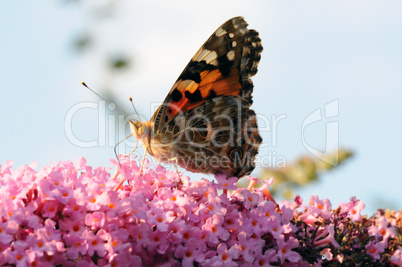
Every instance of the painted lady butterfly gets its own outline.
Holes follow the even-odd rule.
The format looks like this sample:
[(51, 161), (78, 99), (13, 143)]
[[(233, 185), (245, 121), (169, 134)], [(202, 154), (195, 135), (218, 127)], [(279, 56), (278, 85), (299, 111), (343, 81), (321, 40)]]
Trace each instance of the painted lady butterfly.
[(174, 163), (190, 171), (241, 177), (250, 173), (255, 167), (254, 160), (258, 152), (258, 147), (262, 140), (258, 131), (255, 112), (251, 110), (253, 85), (250, 77), (256, 74), (262, 48), (261, 41), (256, 31), (247, 29), (247, 24), (242, 17), (236, 17), (229, 20), (219, 27), (196, 53), (177, 80), (162, 104), (148, 122), (130, 121), (131, 130), (135, 138), (143, 143), (147, 153), (154, 157), (159, 161)]

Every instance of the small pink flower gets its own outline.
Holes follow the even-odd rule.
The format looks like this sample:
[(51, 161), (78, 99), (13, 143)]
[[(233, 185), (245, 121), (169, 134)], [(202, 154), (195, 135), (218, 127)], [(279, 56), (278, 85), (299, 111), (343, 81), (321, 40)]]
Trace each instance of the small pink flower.
[(21, 184), (20, 182), (13, 179), (13, 176), (6, 175), (10, 179), (6, 179), (2, 178), (0, 184), (2, 187), (3, 185), (3, 191), (4, 193), (2, 197), (4, 200), (1, 202), (9, 201), (13, 199), (21, 199), (25, 198), (28, 190), (29, 186), (23, 190), (21, 190)]
[(256, 184), (259, 183), (259, 179), (256, 177), (247, 176), (248, 180), (249, 180), (249, 184), (247, 188), (247, 190), (251, 191)]
[(343, 212), (347, 213), (349, 218), (350, 218), (354, 221), (356, 221), (360, 222), (362, 219), (361, 212), (365, 207), (365, 205), (363, 201), (359, 200), (359, 202), (354, 196), (350, 201), (350, 202), (346, 204), (342, 203), (340, 204), (341, 210), (341, 212)]
[(148, 216), (148, 223), (151, 225), (155, 225), (158, 230), (162, 232), (166, 232), (167, 231), (169, 227), (169, 223), (171, 223), (175, 218), (174, 212), (173, 211), (169, 211), (165, 212), (164, 210), (160, 209), (151, 209), (151, 210)]
[(221, 199), (220, 198), (215, 196), (213, 198), (212, 196), (208, 198), (208, 201), (203, 203), (199, 204), (199, 207), (196, 213), (199, 217), (201, 221), (205, 221), (211, 217), (211, 216), (216, 214), (218, 215), (222, 215), (226, 214), (227, 210), (225, 208), (221, 203)]
[(273, 237), (277, 239), (284, 233), (284, 229), (282, 224), (280, 220), (277, 218), (273, 218), (275, 219), (271, 220), (267, 223), (268, 227), (268, 232), (270, 232), (273, 236)]
[(168, 248), (170, 246), (169, 245), (166, 232), (162, 232), (158, 230), (149, 233), (149, 242), (146, 247), (150, 252), (156, 251), (160, 254), (164, 254)]
[(308, 209), (308, 213), (312, 214), (313, 216), (318, 217), (319, 215), (324, 219), (330, 219), (333, 214), (331, 210), (331, 202), (327, 199), (325, 199), (319, 200), (318, 196), (311, 196), (310, 199), (309, 203), (310, 205)]
[(14, 220), (9, 220), (3, 223), (1, 219), (0, 222), (0, 239), (3, 244), (11, 242), (13, 240), (13, 236), (17, 231), (19, 227), (19, 223)]
[(203, 234), (200, 228), (195, 226), (191, 226), (193, 227), (188, 227), (184, 229), (183, 228), (182, 237), (184, 241), (184, 242), (188, 242), (191, 238), (200, 239), (200, 241)]
[(80, 170), (84, 169), (84, 168), (86, 164), (86, 159), (82, 157), (80, 159), (79, 157), (74, 165), (74, 167), (76, 170)]
[(197, 198), (198, 199), (200, 199), (206, 196), (206, 192), (211, 183), (206, 179), (204, 178), (199, 181), (190, 181), (188, 186), (184, 189), (187, 194)]
[(111, 190), (104, 191), (102, 190), (103, 191), (97, 199), (99, 204), (102, 205), (102, 210), (105, 210), (112, 215), (117, 215), (116, 211), (120, 209), (120, 207), (121, 201), (120, 201), (118, 192)]
[(222, 190), (224, 189), (229, 190), (233, 190), (237, 189), (237, 185), (236, 184), (238, 180), (238, 178), (237, 177), (233, 177), (227, 178), (227, 176), (225, 175), (216, 175), (215, 178), (216, 179), (218, 183), (216, 186), (217, 189)]
[(239, 212), (237, 209), (233, 209), (232, 211), (227, 213), (225, 217), (224, 228), (228, 230), (230, 232), (236, 232), (241, 228), (239, 224), (240, 223), (239, 218)]
[[(63, 173), (62, 173), (58, 171), (52, 171), (48, 176), (48, 181), (51, 183), (50, 188), (53, 191), (59, 190), (63, 188), (70, 187), (71, 187), (71, 181), (65, 179), (65, 177), (63, 177)], [(66, 170), (67, 172), (69, 171), (67, 170)]]
[(74, 193), (73, 189), (66, 187), (61, 187), (55, 190), (54, 191), (54, 196), (56, 200), (63, 204), (67, 204), (70, 200)]
[[(158, 191), (159, 187), (160, 189), (163, 183), (157, 178), (149, 173), (144, 173), (146, 174), (136, 176), (136, 177), (134, 180), (134, 185), (139, 185), (143, 186), (142, 191), (147, 192), (149, 193), (149, 197), (151, 197), (151, 193), (153, 195), (154, 193)], [(139, 183), (139, 180), (143, 181), (143, 184)], [(161, 179), (163, 178), (158, 177)]]
[(84, 232), (85, 229), (84, 218), (78, 218), (73, 221), (68, 218), (64, 218), (64, 219), (59, 221), (60, 227), (61, 230), (71, 234), (80, 235)]
[(293, 210), (289, 208), (285, 207), (287, 206), (283, 206), (281, 207), (282, 217), (282, 223), (285, 224), (289, 224), (292, 219), (293, 219), (294, 215)]
[(42, 196), (45, 200), (54, 200), (54, 184), (47, 178), (45, 178), (38, 181), (38, 189)]
[(78, 205), (83, 206), (87, 209), (91, 211), (95, 211), (100, 210), (101, 206), (99, 202), (99, 192), (101, 191), (101, 187), (97, 183), (93, 183), (84, 188), (82, 187), (78, 187), (78, 188), (74, 190), (74, 197), (76, 200)]
[(166, 210), (173, 210), (177, 208), (179, 206), (181, 207), (186, 205), (188, 200), (184, 197), (184, 194), (180, 191), (176, 189), (166, 188), (168, 187), (163, 187), (157, 190), (157, 198), (159, 202), (159, 206), (163, 207)]
[(127, 249), (132, 247), (130, 246), (132, 245), (128, 242), (127, 242), (129, 235), (127, 230), (123, 228), (121, 228), (116, 231), (114, 231), (110, 233), (105, 234), (104, 238), (107, 240), (107, 244), (105, 245), (105, 249), (107, 250), (109, 255), (119, 254), (128, 253)]
[(229, 237), (229, 232), (221, 226), (223, 226), (224, 219), (222, 215), (214, 214), (212, 217), (207, 219), (205, 224), (201, 228), (210, 232), (209, 238), (209, 242), (213, 243), (214, 244), (218, 244), (220, 239), (221, 240), (226, 241)]
[(61, 240), (61, 237), (60, 230), (56, 230), (55, 227), (56, 227), (56, 223), (52, 220), (51, 219), (47, 219), (45, 222), (44, 228), (46, 232), (47, 238), (51, 240), (55, 240), (57, 241)]
[(29, 264), (33, 258), (27, 251), (27, 250), (29, 246), (26, 242), (18, 240), (16, 241), (15, 241), (13, 246), (13, 250), (8, 250), (4, 252), (5, 254), (5, 259), (6, 259), (8, 263), (12, 263), (16, 265), (17, 267), (21, 266), (29, 266)]
[(333, 255), (330, 248), (326, 248), (324, 249), (319, 253), (324, 257), (322, 258), (329, 261), (333, 259)]
[(146, 181), (150, 183), (150, 185), (155, 184), (153, 185), (157, 185), (157, 187), (164, 186), (169, 187), (173, 187), (180, 182), (181, 177), (175, 171), (165, 169), (162, 165), (157, 165), (154, 170), (152, 169), (148, 169), (148, 171), (151, 175)]
[(250, 209), (250, 208), (255, 206), (258, 205), (259, 196), (256, 194), (250, 192), (250, 191), (246, 189), (242, 191), (241, 194), (243, 196), (244, 200), (244, 205), (246, 209)]
[(264, 254), (257, 254), (254, 261), (254, 267), (265, 267), (278, 266), (276, 265), (271, 265), (271, 263), (273, 263), (277, 261), (279, 257), (278, 256), (277, 252), (273, 249), (269, 249), (265, 251)]
[(200, 249), (203, 247), (199, 239), (194, 238), (190, 238), (186, 244), (180, 246), (176, 249), (174, 254), (176, 258), (179, 258), (183, 260), (182, 262), (182, 266), (193, 266), (194, 262), (198, 262), (200, 263), (205, 260), (204, 259), (204, 254), (202, 250)]
[(43, 207), (42, 212), (42, 216), (45, 218), (53, 218), (56, 214), (58, 210), (59, 204), (59, 202), (55, 200), (50, 200), (46, 201)]
[[(178, 220), (180, 219), (173, 221), (169, 224), (168, 235), (169, 242), (172, 244), (178, 244), (182, 241), (183, 237), (183, 233), (186, 229), (189, 226), (187, 226), (185, 221), (183, 220)], [(187, 236), (187, 240), (189, 237), (190, 236)]]
[(98, 231), (96, 235), (91, 231), (87, 230), (85, 230), (82, 234), (82, 236), (86, 243), (88, 245), (87, 250), (89, 256), (93, 256), (95, 252), (101, 257), (102, 257), (106, 254), (106, 250), (103, 236), (105, 232), (102, 228), (101, 230)]
[(391, 226), (389, 226), (389, 220), (385, 217), (383, 216), (376, 219), (376, 225), (371, 226), (368, 230), (369, 234), (374, 236), (381, 237), (382, 237), (382, 242), (388, 244), (388, 238), (395, 238), (396, 234), (395, 227)]
[(144, 266), (140, 257), (136, 255), (129, 255), (131, 254), (127, 251), (128, 252), (117, 254), (113, 254), (109, 259), (109, 263), (110, 264), (106, 265), (106, 261), (105, 264), (106, 266), (128, 266), (126, 265), (133, 266)]
[(265, 242), (261, 239), (248, 238), (246, 233), (243, 230), (242, 232), (238, 234), (238, 241), (234, 246), (238, 251), (239, 255), (243, 257), (245, 261), (250, 263), (254, 261), (254, 255), (259, 253), (260, 252), (261, 252)]
[(134, 243), (134, 247), (137, 252), (141, 251), (151, 242), (150, 237), (151, 232), (153, 232), (152, 228), (148, 225), (145, 223), (141, 223), (129, 234), (132, 236)]
[(268, 187), (272, 185), (274, 181), (274, 177), (269, 178), (271, 179), (267, 179), (263, 181), (265, 183), (257, 190), (259, 191), (264, 195), (265, 199), (272, 201), (274, 203), (276, 203), (271, 194)]
[(180, 211), (181, 209), (182, 211), (183, 216), (186, 216), (190, 223), (197, 223), (201, 221), (200, 217), (196, 214), (199, 212), (199, 204), (194, 201), (190, 200), (188, 200), (186, 205), (180, 207)]
[(121, 212), (122, 214), (126, 214), (125, 218), (127, 222), (131, 222), (140, 220), (144, 220), (147, 218), (148, 206), (147, 207), (145, 196), (140, 192), (135, 193), (137, 194), (133, 194), (126, 198), (122, 199), (122, 202), (120, 208), (121, 208)]
[(335, 246), (334, 247), (339, 249), (341, 247), (340, 246), (335, 239), (334, 235), (335, 235), (334, 225), (329, 225), (322, 228), (317, 231), (316, 236), (314, 242), (313, 242), (315, 246), (320, 246), (325, 245), (329, 243), (333, 243), (331, 244)]
[(33, 234), (28, 235), (26, 239), (26, 241), (30, 246), (32, 250), (38, 257), (42, 257), (45, 253), (48, 255), (54, 255), (58, 249), (60, 249), (64, 251), (63, 246), (64, 248), (64, 244), (62, 242), (58, 242), (58, 240), (52, 240), (49, 238), (50, 236), (45, 228), (40, 228)]
[(365, 246), (366, 250), (366, 253), (371, 256), (375, 259), (379, 260), (380, 259), (380, 255), (384, 250), (384, 246), (383, 244), (379, 242), (380, 243), (375, 243), (374, 241), (370, 241), (368, 245)]
[(237, 266), (237, 265), (233, 260), (237, 259), (238, 257), (238, 252), (233, 246), (229, 249), (227, 249), (227, 245), (224, 243), (220, 243), (217, 248), (217, 253), (218, 255), (212, 258), (209, 264), (206, 265), (211, 266)]
[(0, 177), (3, 177), (7, 175), (11, 175), (11, 171), (10, 171), (13, 165), (13, 161), (11, 160), (7, 160), (2, 167), (0, 163)]
[(392, 256), (390, 260), (392, 264), (394, 264), (398, 266), (402, 266), (402, 248), (400, 248), (396, 250)]
[(270, 201), (266, 201), (264, 202), (259, 204), (258, 208), (262, 215), (265, 215), (266, 219), (271, 220), (273, 220), (274, 217), (277, 217), (279, 220), (281, 215), (276, 211), (276, 205), (274, 202)]
[(248, 212), (244, 212), (240, 213), (239, 220), (241, 222), (242, 226), (242, 230), (248, 233), (253, 233), (257, 235), (263, 235), (266, 228), (266, 226), (270, 221), (265, 220), (265, 217), (262, 217), (260, 212), (254, 209), (252, 210)]
[(176, 205), (180, 207), (184, 207), (188, 204), (189, 204), (190, 199), (181, 191), (173, 188), (172, 193), (170, 196), (170, 200)]
[(102, 228), (105, 224), (105, 213), (101, 212), (95, 212), (93, 213), (88, 213), (85, 217), (85, 225), (90, 226), (95, 230), (95, 229)]
[(88, 244), (82, 237), (74, 235), (64, 235), (63, 239), (64, 239), (68, 248), (66, 252), (67, 256), (73, 260), (78, 259), (79, 255), (84, 256), (86, 253), (89, 245)]
[(294, 237), (290, 237), (287, 241), (284, 240), (284, 236), (282, 235), (280, 236), (279, 236), (277, 240), (278, 244), (278, 255), (280, 259), (282, 264), (284, 264), (286, 260), (290, 261), (291, 262), (298, 262), (301, 258), (302, 257), (291, 249), (299, 247), (299, 243)]

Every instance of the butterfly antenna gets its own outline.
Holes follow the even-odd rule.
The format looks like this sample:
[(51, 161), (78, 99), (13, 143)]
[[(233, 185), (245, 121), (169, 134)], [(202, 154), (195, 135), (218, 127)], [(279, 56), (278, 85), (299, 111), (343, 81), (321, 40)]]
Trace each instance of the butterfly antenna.
[(137, 115), (139, 122), (141, 120), (139, 115), (138, 112), (137, 112), (135, 107), (133, 103), (132, 97), (129, 97), (129, 99), (133, 108), (136, 115)]
[(96, 95), (103, 100), (108, 103), (111, 104), (115, 105), (117, 109), (124, 113), (125, 114), (129, 117), (136, 121), (138, 120), (136, 119), (130, 114), (124, 110), (120, 108), (116, 105), (115, 104), (110, 102), (100, 95), (95, 91), (89, 87), (87, 86), (85, 82), (81, 82), (81, 84)]

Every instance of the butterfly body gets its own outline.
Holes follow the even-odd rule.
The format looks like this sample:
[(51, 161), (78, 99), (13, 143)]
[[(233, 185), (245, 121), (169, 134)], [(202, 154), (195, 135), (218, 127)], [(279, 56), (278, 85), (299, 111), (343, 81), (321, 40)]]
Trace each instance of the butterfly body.
[(235, 17), (225, 23), (215, 31), (193, 57), (173, 86), (163, 103), (154, 114), (149, 122), (130, 121), (131, 129), (135, 138), (143, 143), (148, 153), (159, 161), (164, 162), (176, 163), (189, 171), (241, 177), (250, 173), (254, 168), (254, 159), (258, 152), (258, 147), (262, 140), (259, 134), (255, 113), (251, 110), (253, 85), (250, 77), (255, 75), (262, 50), (261, 41), (256, 31), (247, 29), (247, 23), (240, 17)]

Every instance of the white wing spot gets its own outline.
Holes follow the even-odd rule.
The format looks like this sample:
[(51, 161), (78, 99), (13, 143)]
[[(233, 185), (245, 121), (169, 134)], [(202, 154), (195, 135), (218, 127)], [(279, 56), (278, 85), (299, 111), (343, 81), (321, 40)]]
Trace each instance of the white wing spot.
[(229, 33), (229, 38), (233, 38), (234, 37), (234, 33)]
[(235, 52), (232, 50), (227, 53), (227, 57), (229, 61), (233, 61), (235, 57)]
[(217, 60), (218, 55), (217, 52), (206, 49), (201, 49), (203, 50), (198, 51), (194, 57), (192, 59), (195, 61), (199, 62), (204, 61), (208, 64), (215, 65), (213, 66), (218, 66), (219, 64)]
[(199, 62), (203, 60), (205, 56), (206, 55), (210, 53), (210, 50), (206, 49), (201, 49), (203, 50), (199, 50), (195, 56), (193, 58), (194, 61), (198, 61)]
[(232, 43), (232, 47), (236, 47), (237, 43), (238, 42), (234, 41)]
[(217, 66), (218, 64), (217, 60), (216, 60), (218, 56), (217, 52), (213, 51), (209, 51), (211, 52), (207, 54), (203, 59), (207, 64), (211, 64)]
[(241, 35), (244, 35), (246, 33), (247, 29), (246, 28), (242, 28), (238, 30)]
[(237, 19), (233, 20), (232, 19), (233, 27), (236, 29), (238, 29), (240, 25), (240, 22), (242, 22)]
[(227, 33), (226, 30), (225, 30), (221, 28), (220, 28), (215, 32), (215, 36), (219, 37)]

